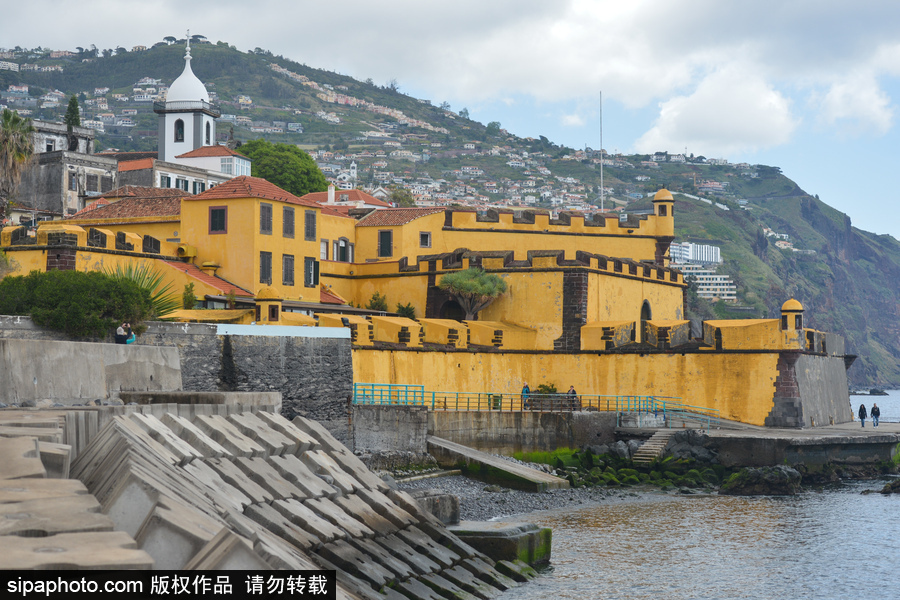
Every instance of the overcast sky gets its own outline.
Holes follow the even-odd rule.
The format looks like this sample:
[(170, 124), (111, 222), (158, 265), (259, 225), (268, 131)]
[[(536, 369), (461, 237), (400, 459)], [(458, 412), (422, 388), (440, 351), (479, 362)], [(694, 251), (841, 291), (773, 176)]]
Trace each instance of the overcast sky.
[(306, 64), (382, 84), (396, 78), (402, 92), (469, 110), (471, 117), (482, 122), (498, 121), (514, 135), (546, 137), (571, 147), (599, 147), (599, 105), (603, 97), (603, 145), (608, 151), (645, 152), (664, 150), (779, 166), (805, 190), (850, 215), (855, 226), (900, 238), (900, 211), (891, 191), (900, 154), (896, 112), (900, 91), (900, 1), (762, 0), (741, 3), (716, 0), (554, 0), (457, 0), (450, 2), (407, 0), (315, 2), (207, 0), (151, 2), (31, 0), (6, 4), (0, 26), (0, 47), (108, 48), (150, 45), (169, 35), (183, 38), (186, 30), (247, 50), (260, 47)]

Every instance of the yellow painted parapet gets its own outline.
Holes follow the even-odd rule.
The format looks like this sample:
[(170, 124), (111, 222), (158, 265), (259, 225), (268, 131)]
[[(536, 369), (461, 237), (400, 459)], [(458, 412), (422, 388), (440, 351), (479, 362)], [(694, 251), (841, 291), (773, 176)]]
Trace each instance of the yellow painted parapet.
[(714, 320), (704, 322), (704, 342), (717, 350), (754, 350), (758, 349), (779, 350), (807, 350), (807, 338), (811, 343), (811, 351), (822, 352), (823, 342), (814, 330), (805, 330), (803, 326), (803, 305), (792, 297), (783, 304), (780, 319), (742, 320)]
[(326, 313), (316, 313), (319, 327), (347, 327), (351, 329), (351, 344), (359, 346), (373, 346), (373, 324), (363, 316), (357, 315)]
[(535, 349), (537, 330), (514, 324), (497, 321), (464, 321), (469, 328), (469, 344), (499, 347), (506, 349)]
[(422, 327), (424, 333), (423, 342), (452, 346), (458, 349), (463, 349), (467, 348), (467, 344), (469, 332), (468, 328), (465, 323), (448, 319), (419, 319), (419, 323)]
[(644, 323), (645, 328), (643, 342), (647, 344), (661, 350), (669, 349), (683, 345), (691, 341), (690, 321), (684, 320), (649, 320)]
[(97, 228), (88, 228), (88, 234), (92, 247), (105, 249), (116, 250), (116, 235), (112, 230)]
[(37, 245), (48, 245), (50, 238), (58, 234), (74, 235), (77, 239), (76, 246), (87, 247), (87, 233), (83, 228), (65, 223), (60, 221), (48, 221), (40, 224), (36, 232), (36, 241)]
[(610, 321), (608, 322), (592, 322), (581, 327), (581, 349), (586, 351), (601, 350), (609, 350), (630, 344), (635, 341), (635, 321)]
[(180, 309), (168, 314), (161, 320), (191, 323), (216, 323), (239, 324), (250, 324), (254, 319), (254, 309), (218, 310), (188, 310)]
[(5, 247), (12, 245), (13, 233), (17, 230), (21, 229), (23, 234), (25, 228), (20, 226), (8, 226), (3, 228), (0, 232), (0, 246)]
[(416, 321), (403, 317), (389, 317), (373, 316), (369, 318), (374, 328), (374, 341), (382, 342), (397, 343), (405, 345), (408, 347), (422, 347), (422, 327)]
[(733, 320), (711, 320), (703, 322), (703, 335), (705, 344), (717, 350), (753, 350), (765, 348), (774, 349), (781, 349), (785, 347), (785, 337), (780, 329), (778, 319), (737, 319)]
[(309, 326), (313, 327), (317, 325), (316, 319), (313, 317), (302, 313), (294, 312), (281, 312), (282, 325), (301, 326)]

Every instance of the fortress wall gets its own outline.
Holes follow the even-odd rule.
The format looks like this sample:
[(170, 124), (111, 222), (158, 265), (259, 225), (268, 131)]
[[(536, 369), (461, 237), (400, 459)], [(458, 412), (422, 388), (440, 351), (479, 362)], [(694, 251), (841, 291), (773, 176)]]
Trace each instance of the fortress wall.
[(830, 424), (833, 416), (835, 423), (852, 421), (852, 410), (849, 402), (847, 374), (842, 357), (805, 355), (801, 355), (796, 364), (795, 370), (799, 388), (805, 426), (818, 426)]
[[(389, 383), (423, 385), (427, 390), (444, 391), (454, 390), (518, 395), (524, 382), (528, 382), (533, 391), (541, 384), (554, 384), (562, 393), (572, 384), (580, 395), (630, 395), (671, 397), (684, 404), (717, 409), (722, 418), (763, 426), (774, 406), (779, 352), (717, 353), (713, 352), (640, 354), (609, 354), (581, 353), (565, 354), (517, 352), (443, 352), (367, 349), (354, 349), (354, 381), (362, 383)], [(838, 424), (851, 419), (840, 403), (847, 404), (846, 372), (841, 358), (806, 357), (816, 368), (803, 380), (801, 401), (816, 407), (817, 424), (828, 423), (832, 416)], [(828, 402), (818, 400), (818, 388), (828, 388)]]

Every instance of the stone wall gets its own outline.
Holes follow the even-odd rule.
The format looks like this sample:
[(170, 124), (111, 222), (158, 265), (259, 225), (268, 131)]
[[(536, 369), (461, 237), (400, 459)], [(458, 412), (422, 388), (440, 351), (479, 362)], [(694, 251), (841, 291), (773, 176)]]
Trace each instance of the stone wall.
[(352, 412), (353, 436), (353, 450), (357, 452), (382, 452), (389, 451), (427, 454), (428, 410), (426, 406), (401, 406), (355, 405)]
[(804, 427), (820, 426), (852, 421), (852, 413), (847, 392), (848, 388), (848, 380), (843, 358), (830, 356), (801, 355), (795, 366), (796, 378), (798, 382), (804, 413)]
[(478, 411), (434, 411), (429, 413), (428, 433), (456, 443), (487, 452), (510, 455), (516, 452), (552, 451), (558, 448), (579, 448), (585, 445), (595, 445), (615, 441), (616, 414), (612, 412), (583, 412), (559, 413), (528, 411), (508, 412)]
[(182, 386), (178, 354), (174, 349), (165, 347), (131, 347), (123, 345), (79, 342), (0, 338), (0, 399), (3, 403), (25, 405), (45, 401), (57, 404), (74, 405), (117, 398), (121, 391), (145, 391), (178, 390)]
[[(352, 393), (352, 358), (349, 338), (304, 337), (304, 328), (272, 328), (272, 333), (279, 332), (283, 335), (222, 335), (217, 325), (152, 322), (145, 333), (137, 338), (136, 346), (172, 346), (177, 349), (181, 364), (182, 388), (187, 391), (280, 391), (283, 397), (282, 414), (288, 418), (303, 416), (326, 423), (330, 431), (342, 441), (347, 441), (348, 399)], [(37, 340), (63, 340), (62, 334), (37, 328), (28, 317), (1, 316), (0, 321), (0, 338), (11, 338)], [(284, 335), (286, 329), (295, 330), (293, 335)], [(267, 327), (252, 328), (266, 333)], [(93, 342), (112, 341), (112, 335), (106, 339)]]

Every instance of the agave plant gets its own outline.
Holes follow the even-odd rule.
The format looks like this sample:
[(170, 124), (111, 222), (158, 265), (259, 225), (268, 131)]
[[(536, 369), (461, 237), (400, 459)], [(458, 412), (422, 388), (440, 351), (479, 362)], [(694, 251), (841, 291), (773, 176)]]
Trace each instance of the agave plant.
[(135, 264), (130, 262), (125, 265), (117, 264), (115, 269), (106, 269), (105, 273), (112, 278), (130, 280), (149, 293), (151, 302), (151, 310), (150, 319), (156, 319), (167, 315), (181, 308), (181, 299), (176, 294), (171, 292), (172, 287), (171, 283), (163, 285), (163, 275), (154, 269), (147, 263)]

